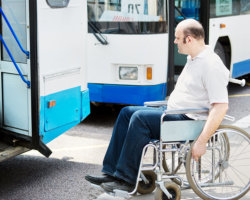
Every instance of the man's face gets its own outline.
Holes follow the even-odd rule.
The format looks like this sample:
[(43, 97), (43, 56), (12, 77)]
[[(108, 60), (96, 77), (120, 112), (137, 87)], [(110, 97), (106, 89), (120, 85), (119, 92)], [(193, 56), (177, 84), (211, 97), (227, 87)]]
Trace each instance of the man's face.
[(188, 46), (186, 42), (186, 38), (184, 36), (182, 29), (181, 29), (177, 27), (176, 30), (175, 34), (175, 38), (174, 43), (177, 44), (178, 50), (179, 53), (182, 54), (186, 54), (186, 55), (188, 54), (188, 50), (187, 46)]

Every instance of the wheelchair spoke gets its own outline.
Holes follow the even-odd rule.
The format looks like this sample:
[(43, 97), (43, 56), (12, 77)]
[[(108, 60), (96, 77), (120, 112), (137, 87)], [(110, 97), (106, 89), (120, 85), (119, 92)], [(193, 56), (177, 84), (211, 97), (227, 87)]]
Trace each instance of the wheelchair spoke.
[(236, 176), (238, 180), (239, 178), (243, 184), (244, 182), (241, 177), (248, 177), (248, 174), (244, 173), (243, 173), (234, 167), (232, 166), (230, 166), (232, 170), (235, 174), (235, 178)]
[[(238, 156), (242, 156), (240, 155), (248, 153), (247, 150), (247, 146), (244, 147), (246, 148), (242, 148), (242, 149), (239, 153), (238, 151), (236, 155), (236, 151), (231, 157), (231, 159), (234, 160), (238, 158), (240, 157)], [(244, 151), (244, 152), (243, 153), (243, 151)]]
[(240, 129), (236, 127), (228, 126), (221, 126), (222, 128), (209, 141), (206, 154), (202, 156), (201, 167), (200, 171), (196, 169), (197, 164), (192, 158), (191, 152), (188, 154), (186, 163), (187, 169), (187, 178), (190, 184), (190, 186), (198, 196), (199, 196), (203, 199), (207, 199), (226, 200), (238, 199), (248, 192), (250, 188), (250, 177), (248, 167), (249, 169), (250, 151), (250, 138), (248, 134)]

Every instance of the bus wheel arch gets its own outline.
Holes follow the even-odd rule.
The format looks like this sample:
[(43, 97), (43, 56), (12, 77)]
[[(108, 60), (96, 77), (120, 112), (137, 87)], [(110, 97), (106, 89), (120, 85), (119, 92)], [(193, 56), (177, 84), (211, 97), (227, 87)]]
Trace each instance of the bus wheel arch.
[(214, 51), (215, 51), (216, 54), (219, 55), (219, 56), (222, 60), (226, 67), (230, 70), (231, 62), (231, 54), (232, 56), (231, 49), (231, 44), (230, 40), (228, 36), (223, 36), (225, 37), (221, 37), (217, 40)]

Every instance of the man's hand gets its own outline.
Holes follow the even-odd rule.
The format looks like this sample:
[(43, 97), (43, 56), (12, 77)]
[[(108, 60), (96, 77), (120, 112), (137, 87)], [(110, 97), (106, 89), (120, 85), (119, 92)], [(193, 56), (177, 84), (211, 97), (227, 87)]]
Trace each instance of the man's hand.
[(200, 142), (198, 139), (193, 146), (192, 149), (192, 155), (193, 159), (197, 162), (200, 157), (205, 154), (206, 150), (206, 142), (204, 143), (205, 142)]
[(203, 129), (203, 130), (197, 140), (193, 146), (192, 151), (192, 157), (196, 160), (194, 161), (198, 161), (199, 157), (201, 157), (206, 151), (206, 144), (210, 138), (214, 133), (217, 129), (221, 123), (225, 115), (228, 108), (228, 103), (213, 103), (209, 113), (208, 118)]

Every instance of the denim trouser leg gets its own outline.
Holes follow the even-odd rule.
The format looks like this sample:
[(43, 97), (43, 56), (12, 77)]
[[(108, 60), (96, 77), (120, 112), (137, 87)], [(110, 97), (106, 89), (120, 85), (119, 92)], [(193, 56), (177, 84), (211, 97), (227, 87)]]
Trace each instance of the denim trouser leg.
[(132, 114), (137, 111), (140, 110), (148, 109), (147, 107), (137, 106), (128, 106), (123, 108), (120, 112), (113, 129), (112, 137), (110, 141), (109, 146), (105, 155), (103, 162), (103, 170), (101, 170), (105, 173), (113, 176), (116, 171), (116, 166), (120, 157), (120, 155), (127, 133), (127, 132)]
[[(111, 139), (110, 144), (104, 159), (103, 166), (103, 172), (115, 176), (128, 182), (132, 184), (136, 183), (136, 179), (140, 162), (141, 154), (144, 146), (149, 143), (151, 139), (159, 139), (160, 131), (160, 119), (164, 109), (158, 108), (136, 107), (125, 107), (121, 112), (118, 117), (117, 121), (114, 127), (113, 134)], [(167, 115), (163, 120), (169, 121), (184, 120), (190, 119), (184, 115)]]

